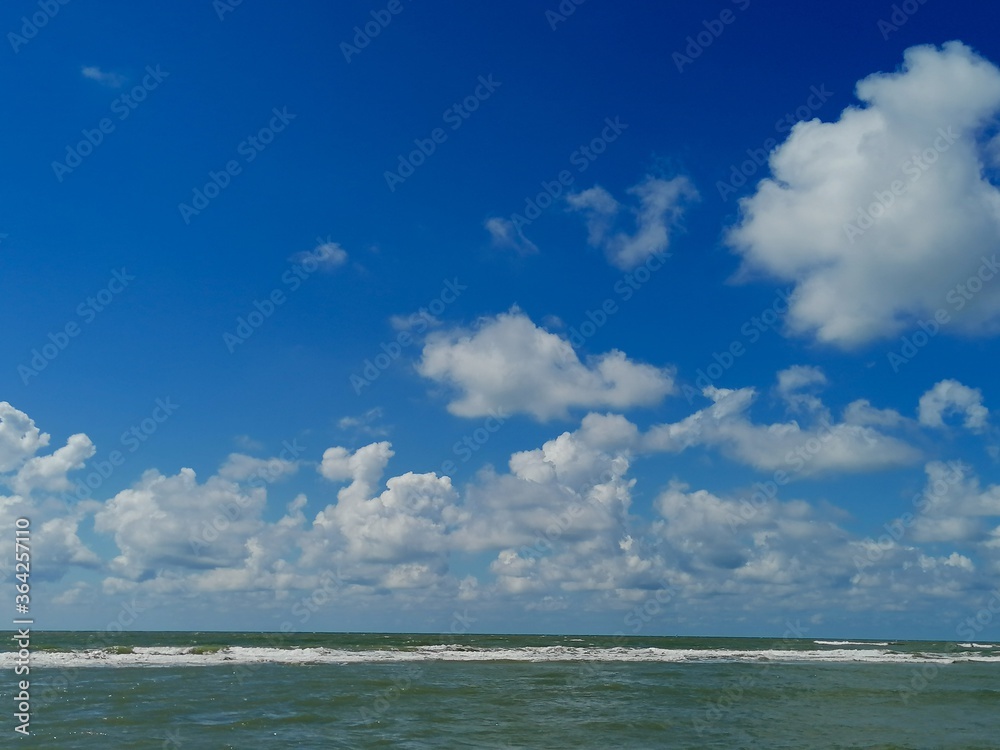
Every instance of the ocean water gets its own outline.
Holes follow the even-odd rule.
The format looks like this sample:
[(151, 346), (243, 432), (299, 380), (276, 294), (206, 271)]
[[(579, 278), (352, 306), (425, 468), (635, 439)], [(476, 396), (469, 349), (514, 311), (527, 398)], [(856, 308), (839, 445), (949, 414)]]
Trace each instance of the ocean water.
[[(35, 632), (31, 643), (31, 738), (16, 735), (12, 709), (4, 713), (0, 747), (75, 748), (397, 748), (413, 750), (436, 748), (693, 748), (859, 748), (889, 750), (994, 750), (1000, 747), (1000, 645), (991, 643), (882, 642), (728, 638), (336, 634), (144, 633), (107, 634)], [(14, 654), (0, 653), (0, 694), (8, 707), (14, 706)]]

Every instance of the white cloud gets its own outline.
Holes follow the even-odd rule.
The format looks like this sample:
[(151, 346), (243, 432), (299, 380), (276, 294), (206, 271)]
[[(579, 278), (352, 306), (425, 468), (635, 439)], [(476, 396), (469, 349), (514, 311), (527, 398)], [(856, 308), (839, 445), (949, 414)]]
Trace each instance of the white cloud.
[(307, 546), (307, 559), (316, 563), (323, 561), (351, 569), (354, 575), (385, 588), (398, 589), (425, 587), (440, 584), (447, 571), (450, 527), (458, 520), (457, 495), (449, 478), (430, 473), (420, 474), (410, 472), (387, 479), (383, 492), (377, 494), (377, 485), (393, 452), (388, 441), (364, 446), (353, 453), (342, 447), (334, 447), (325, 451), (319, 472), (332, 481), (352, 480), (338, 492), (337, 502), (317, 514)]
[(84, 66), (81, 70), (82, 75), (86, 78), (93, 80), (103, 85), (113, 88), (118, 88), (122, 86), (126, 80), (125, 77), (117, 73), (103, 71), (99, 66)]
[(311, 251), (301, 251), (292, 256), (291, 260), (301, 265), (307, 270), (317, 269), (327, 271), (331, 271), (345, 264), (348, 258), (348, 253), (335, 242), (327, 241), (321, 243)]
[[(960, 43), (951, 41), (941, 49), (925, 46), (908, 49), (901, 72), (871, 75), (857, 84), (857, 95), (865, 106), (845, 108), (837, 122), (800, 122), (770, 157), (771, 178), (760, 181), (754, 194), (741, 200), (741, 221), (728, 234), (727, 241), (743, 258), (743, 277), (757, 272), (795, 282), (796, 291), (786, 322), (791, 333), (814, 335), (820, 341), (848, 348), (893, 335), (944, 308), (952, 315), (951, 328), (977, 334), (996, 331), (1000, 309), (1000, 284), (989, 281), (996, 272), (994, 255), (1000, 223), (1000, 191), (983, 177), (984, 144), (978, 141), (982, 127), (1000, 112), (1000, 70)], [(946, 298), (955, 285), (978, 273), (983, 274), (968, 287), (982, 290), (957, 302)], [(875, 202), (874, 220), (858, 219)]]
[(912, 463), (920, 458), (920, 452), (905, 442), (867, 426), (845, 422), (833, 423), (825, 410), (820, 409), (815, 416), (815, 424), (808, 428), (801, 427), (797, 421), (769, 424), (754, 424), (747, 415), (757, 393), (751, 388), (731, 390), (708, 387), (703, 394), (714, 402), (710, 407), (698, 411), (679, 422), (651, 427), (643, 439), (646, 450), (677, 452), (696, 446), (717, 447), (731, 458), (760, 470), (780, 470), (789, 475), (807, 476), (831, 472), (850, 472), (873, 471)]
[(112, 534), (122, 554), (110, 562), (111, 569), (126, 579), (138, 579), (163, 567), (198, 568), (238, 565), (248, 556), (247, 539), (262, 528), (260, 517), (267, 496), (263, 488), (242, 489), (234, 483), (217, 476), (210, 477), (204, 484), (199, 484), (193, 470), (185, 468), (173, 476), (165, 476), (154, 470), (147, 471), (133, 487), (119, 492), (95, 515), (94, 526), (99, 533)]
[(844, 410), (843, 421), (848, 424), (892, 428), (902, 425), (908, 421), (898, 412), (891, 409), (880, 409), (873, 407), (867, 399), (859, 399), (850, 403)]
[(826, 385), (828, 381), (821, 369), (817, 367), (796, 365), (778, 372), (778, 389), (784, 396), (814, 385)]
[(512, 249), (521, 255), (535, 254), (539, 252), (538, 247), (525, 236), (520, 228), (516, 226), (511, 220), (501, 217), (490, 217), (484, 224), (485, 229), (489, 232), (494, 247)]
[(43, 561), (43, 568), (51, 572), (51, 577), (61, 577), (70, 565), (93, 568), (102, 565), (102, 559), (84, 544), (78, 535), (78, 528), (81, 521), (82, 512), (75, 512), (69, 515), (49, 519), (40, 524), (34, 539), (35, 559)]
[(926, 466), (927, 483), (918, 504), (920, 512), (914, 524), (914, 540), (924, 542), (960, 542), (981, 541), (987, 537), (990, 524), (986, 519), (1000, 517), (1000, 485), (992, 485), (985, 489), (981, 488), (978, 478), (971, 474), (971, 468), (959, 462), (946, 463), (939, 461), (931, 461)]
[(989, 415), (988, 409), (982, 404), (982, 394), (980, 390), (968, 387), (953, 379), (939, 381), (932, 389), (922, 395), (919, 402), (919, 422), (926, 426), (941, 428), (945, 427), (944, 416), (956, 414), (964, 417), (964, 427), (974, 432), (981, 432), (986, 429)]
[(71, 486), (66, 474), (70, 471), (82, 468), (87, 460), (95, 454), (96, 449), (86, 434), (76, 434), (69, 437), (67, 445), (46, 456), (35, 456), (27, 460), (12, 479), (10, 483), (15, 492), (26, 495), (35, 490), (42, 490), (55, 492), (69, 490)]
[(354, 491), (364, 495), (371, 493), (374, 489), (374, 485), (381, 476), (390, 458), (394, 455), (389, 442), (384, 441), (364, 446), (353, 453), (342, 447), (331, 447), (324, 452), (319, 470), (324, 477), (332, 481), (340, 481), (350, 479), (358, 488)]
[(255, 458), (245, 454), (231, 453), (218, 472), (219, 477), (238, 482), (249, 480), (270, 483), (298, 472), (299, 462), (275, 457), (268, 459)]
[(0, 472), (8, 472), (16, 468), (40, 449), (48, 445), (50, 440), (50, 435), (39, 431), (34, 422), (24, 413), (15, 408), (9, 402), (0, 402)]
[(589, 244), (604, 251), (610, 263), (623, 270), (629, 270), (643, 263), (651, 256), (665, 253), (669, 249), (671, 231), (683, 215), (684, 204), (697, 199), (698, 194), (691, 182), (685, 177), (677, 177), (669, 181), (647, 176), (643, 181), (628, 189), (628, 193), (636, 197), (639, 203), (638, 207), (629, 209), (634, 218), (635, 228), (633, 235), (616, 229), (623, 207), (611, 194), (599, 186), (567, 196), (567, 201), (571, 209), (583, 213), (586, 217)]
[(778, 380), (777, 391), (791, 409), (798, 411), (802, 410), (815, 411), (822, 409), (822, 404), (815, 396), (801, 393), (802, 390), (813, 386), (825, 386), (828, 381), (821, 369), (817, 367), (801, 366), (796, 365), (781, 371), (777, 374)]
[(344, 416), (337, 420), (337, 427), (342, 430), (349, 431), (354, 431), (358, 433), (373, 436), (384, 436), (388, 434), (389, 430), (385, 427), (377, 424), (384, 416), (383, 411), (380, 407), (375, 407), (357, 416)]
[(669, 370), (631, 361), (622, 352), (615, 350), (582, 362), (566, 340), (537, 326), (516, 307), (507, 313), (481, 320), (474, 330), (460, 328), (429, 335), (416, 370), (423, 376), (456, 389), (461, 394), (447, 406), (450, 412), (463, 417), (484, 416), (496, 411), (528, 413), (541, 421), (566, 416), (570, 408), (626, 408), (654, 405), (674, 390), (673, 374)]
[[(675, 479), (658, 493), (653, 485), (640, 485), (638, 497), (655, 496), (653, 518), (632, 508), (638, 481), (629, 474), (645, 452), (712, 445), (755, 468), (795, 470), (787, 451), (804, 447), (802, 474), (883, 468), (914, 449), (871, 427), (898, 425), (902, 417), (859, 400), (845, 410), (845, 423), (819, 425), (830, 416), (822, 405), (809, 415), (813, 423), (754, 424), (748, 417), (754, 391), (708, 391), (716, 403), (679, 422), (642, 431), (619, 413), (588, 413), (575, 430), (564, 432), (533, 449), (514, 452), (503, 472), (486, 465), (460, 492), (449, 477), (409, 471), (384, 478), (394, 454), (389, 442), (375, 442), (355, 450), (337, 446), (325, 450), (317, 471), (336, 488), (336, 499), (311, 516), (306, 496), (295, 496), (282, 517), (264, 516), (268, 492), (249, 481), (270, 467), (285, 477), (300, 463), (231, 454), (215, 475), (200, 483), (190, 468), (168, 477), (153, 469), (104, 504), (91, 501), (68, 506), (43, 493), (56, 491), (66, 472), (94, 448), (85, 435), (74, 436), (46, 462), (19, 459), (4, 481), (22, 480), (38, 497), (0, 497), (0, 527), (28, 513), (41, 560), (40, 579), (57, 580), (74, 567), (104, 568), (103, 595), (140, 594), (171, 607), (183, 598), (209, 597), (220, 607), (285, 608), (333, 574), (337, 608), (395, 607), (452, 612), (456, 598), (486, 606), (529, 612), (576, 608), (605, 612), (670, 600), (663, 613), (719, 612), (721, 596), (728, 612), (803, 611), (907, 609), (972, 595), (991, 570), (1000, 572), (1000, 486), (982, 487), (968, 466), (928, 463), (926, 487), (912, 519), (894, 541), (861, 539), (839, 526), (847, 514), (831, 505), (753, 496), (755, 489), (696, 490)], [(822, 382), (818, 371), (792, 368), (779, 377), (779, 390), (792, 395)], [(72, 580), (53, 593), (52, 600), (72, 609), (99, 594)], [(95, 533), (113, 535), (119, 554), (97, 555), (79, 537), (92, 515)], [(460, 581), (454, 571), (472, 560), (486, 570)], [(41, 440), (30, 419), (22, 414), (17, 424)]]
[(264, 449), (264, 444), (248, 435), (244, 434), (235, 436), (234, 441), (242, 448), (246, 450), (256, 451), (260, 451)]

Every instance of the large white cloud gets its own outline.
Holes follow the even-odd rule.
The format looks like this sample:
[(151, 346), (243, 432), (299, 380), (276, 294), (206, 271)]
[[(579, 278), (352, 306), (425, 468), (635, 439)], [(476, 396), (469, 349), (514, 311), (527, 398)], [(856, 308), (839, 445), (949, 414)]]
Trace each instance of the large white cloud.
[[(1000, 313), (1000, 281), (995, 281), (997, 238), (1000, 227), (1000, 192), (983, 174), (984, 163), (991, 159), (982, 132), (1000, 113), (1000, 70), (957, 41), (940, 48), (924, 46), (907, 49), (900, 72), (872, 75), (858, 83), (856, 93), (864, 106), (846, 108), (836, 122), (800, 122), (770, 157), (771, 178), (760, 182), (754, 194), (741, 200), (741, 221), (728, 234), (727, 242), (743, 257), (743, 276), (760, 273), (795, 282), (796, 292), (786, 322), (792, 334), (812, 334), (820, 341), (847, 348), (892, 335), (944, 309), (952, 328), (972, 333), (995, 331)], [(956, 287), (981, 273), (963, 292)]]
[(248, 556), (247, 539), (262, 528), (260, 517), (266, 498), (264, 488), (243, 489), (233, 482), (217, 476), (210, 477), (205, 483), (199, 483), (193, 470), (185, 468), (175, 475), (166, 476), (155, 470), (148, 470), (134, 486), (118, 493), (95, 515), (94, 526), (99, 533), (113, 534), (120, 553), (110, 564), (113, 571), (127, 579), (139, 579), (163, 567), (199, 568), (237, 565)]
[(644, 445), (647, 450), (677, 452), (696, 446), (718, 447), (731, 458), (760, 470), (781, 471), (790, 476), (806, 476), (835, 472), (873, 471), (912, 463), (920, 459), (921, 453), (905, 442), (867, 425), (854, 422), (834, 422), (818, 401), (814, 405), (814, 424), (804, 428), (796, 421), (767, 424), (752, 423), (748, 412), (757, 395), (753, 388), (733, 390), (708, 387), (703, 394), (713, 401), (712, 405), (693, 414), (678, 422), (654, 426), (644, 436)]
[[(504, 471), (485, 466), (460, 489), (446, 476), (408, 471), (386, 475), (394, 454), (389, 442), (326, 449), (317, 469), (337, 495), (317, 513), (300, 494), (279, 518), (268, 508), (268, 489), (250, 481), (268, 471), (277, 478), (295, 470), (299, 462), (231, 455), (214, 476), (200, 482), (189, 468), (169, 476), (153, 470), (106, 502), (88, 501), (69, 506), (49, 494), (92, 447), (82, 436), (70, 440), (51, 472), (28, 470), (35, 455), (20, 461), (3, 481), (31, 480), (32, 495), (0, 497), (0, 526), (29, 513), (39, 554), (48, 563), (39, 579), (57, 580), (75, 568), (102, 569), (104, 596), (138, 596), (172, 606), (181, 598), (210, 597), (221, 607), (285, 608), (318, 587), (339, 611), (384, 606), (420, 609), (452, 607), (457, 599), (471, 607), (540, 612), (571, 608), (625, 612), (653, 601), (672, 617), (766, 612), (778, 605), (787, 611), (900, 609), (971, 597), (991, 571), (1000, 572), (1000, 489), (981, 486), (968, 466), (928, 463), (926, 488), (907, 522), (886, 524), (900, 532), (878, 541), (845, 531), (842, 521), (849, 516), (834, 505), (770, 497), (757, 486), (726, 491), (692, 489), (677, 478), (659, 492), (659, 477), (638, 485), (632, 469), (654, 452), (710, 445), (760, 470), (782, 468), (794, 473), (786, 451), (804, 447), (802, 474), (882, 468), (913, 458), (912, 448), (882, 431), (900, 425), (920, 431), (920, 424), (857, 400), (845, 410), (845, 421), (819, 425), (830, 416), (821, 402), (799, 402), (803, 389), (825, 384), (821, 371), (794, 367), (779, 374), (778, 392), (811, 423), (755, 424), (747, 415), (754, 391), (709, 391), (716, 403), (677, 423), (645, 431), (618, 413), (589, 413), (578, 426), (531, 449), (513, 452)], [(71, 580), (49, 599), (71, 609), (97, 594), (89, 584)], [(112, 536), (120, 552), (98, 555), (80, 539), (91, 515), (95, 533)], [(633, 508), (635, 498), (654, 497), (652, 518)], [(461, 580), (455, 572), (473, 560), (484, 569)]]
[(585, 214), (588, 231), (588, 241), (592, 246), (602, 249), (611, 264), (623, 270), (629, 270), (643, 263), (651, 256), (666, 253), (670, 244), (670, 233), (683, 214), (685, 204), (698, 198), (698, 193), (690, 181), (682, 176), (667, 180), (647, 176), (644, 180), (629, 189), (628, 193), (638, 199), (638, 207), (629, 209), (634, 219), (635, 228), (632, 235), (618, 228), (623, 207), (609, 192), (599, 186), (566, 196), (570, 208)]
[(615, 350), (582, 362), (568, 341), (537, 326), (516, 307), (508, 312), (480, 321), (473, 330), (461, 328), (430, 334), (416, 369), (423, 376), (458, 390), (460, 395), (448, 405), (449, 412), (464, 417), (484, 416), (495, 412), (528, 413), (541, 421), (566, 416), (570, 408), (626, 408), (653, 405), (675, 389), (671, 370), (631, 361), (623, 352)]
[(443, 584), (446, 576), (451, 527), (458, 521), (457, 494), (449, 478), (430, 473), (418, 474), (411, 472), (389, 478), (383, 491), (378, 492), (378, 484), (393, 453), (388, 442), (371, 443), (353, 452), (336, 446), (325, 451), (319, 472), (330, 481), (350, 481), (337, 492), (337, 502), (318, 513), (306, 543), (305, 558), (310, 564), (335, 564), (349, 571), (352, 578), (381, 588), (396, 589), (424, 588)]
[(674, 576), (641, 533), (642, 524), (629, 513), (635, 480), (628, 477), (632, 450), (640, 442), (637, 427), (618, 415), (588, 414), (578, 430), (558, 436), (537, 449), (515, 453), (509, 460), (509, 474), (482, 473), (467, 493), (466, 508), (468, 516), (455, 540), (473, 551), (502, 547), (490, 567), (497, 594), (515, 596), (533, 594), (540, 609), (567, 606), (567, 598), (582, 591), (596, 594), (604, 607), (634, 601)]

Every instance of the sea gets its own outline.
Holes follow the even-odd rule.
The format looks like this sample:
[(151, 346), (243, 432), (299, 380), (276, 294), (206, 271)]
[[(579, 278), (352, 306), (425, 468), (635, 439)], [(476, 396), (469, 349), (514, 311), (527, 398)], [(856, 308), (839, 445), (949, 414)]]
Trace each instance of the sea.
[(995, 750), (1000, 747), (1000, 643), (855, 640), (597, 636), (171, 632), (94, 633), (33, 631), (30, 658), (30, 735), (16, 732), (16, 654), (8, 649), (0, 655), (0, 690), (6, 710), (0, 714), (0, 747), (126, 749), (377, 748), (413, 750), (476, 748), (493, 749), (795, 748), (864, 748), (868, 750)]

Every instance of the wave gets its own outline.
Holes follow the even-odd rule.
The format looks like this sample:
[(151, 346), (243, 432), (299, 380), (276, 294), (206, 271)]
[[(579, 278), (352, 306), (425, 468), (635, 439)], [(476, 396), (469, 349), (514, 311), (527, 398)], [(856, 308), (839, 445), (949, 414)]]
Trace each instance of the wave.
[(839, 641), (815, 640), (812, 642), (819, 645), (831, 645), (838, 646), (849, 645), (872, 646), (887, 646), (891, 644), (887, 642), (851, 641), (847, 640)]
[[(136, 647), (129, 649), (97, 649), (70, 651), (42, 651), (31, 654), (31, 666), (62, 668), (95, 667), (156, 667), (219, 666), (245, 664), (333, 664), (439, 661), (488, 662), (501, 661), (528, 662), (651, 662), (668, 663), (769, 662), (789, 663), (808, 662), (926, 663), (947, 664), (958, 662), (1000, 662), (1000, 655), (985, 655), (980, 652), (928, 653), (908, 653), (882, 649), (764, 650), (711, 649), (609, 648), (553, 646), (512, 648), (475, 648), (463, 645), (442, 645), (400, 649), (347, 650), (317, 647), (311, 648), (223, 647), (216, 650), (185, 647)], [(15, 653), (0, 653), (0, 669), (13, 669)]]

